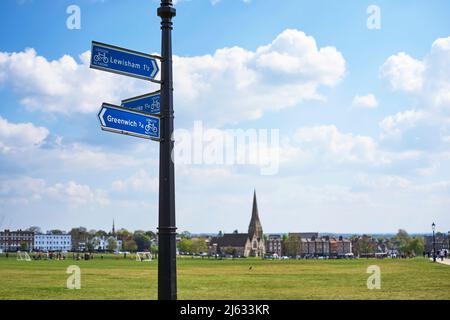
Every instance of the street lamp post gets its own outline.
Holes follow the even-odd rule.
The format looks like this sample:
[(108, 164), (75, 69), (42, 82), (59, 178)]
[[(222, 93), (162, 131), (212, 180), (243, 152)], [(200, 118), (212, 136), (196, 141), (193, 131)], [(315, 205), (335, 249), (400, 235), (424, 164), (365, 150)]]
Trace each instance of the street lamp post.
[(158, 229), (159, 245), (158, 270), (158, 300), (177, 300), (176, 252), (176, 234), (175, 211), (175, 182), (174, 163), (172, 157), (172, 151), (174, 147), (173, 135), (174, 127), (173, 88), (172, 55), (172, 31), (173, 27), (172, 18), (176, 16), (176, 11), (173, 7), (172, 0), (161, 0), (161, 4), (157, 12), (158, 15), (161, 19), (162, 41), (161, 86), (161, 131), (160, 154), (159, 199), (159, 225)]
[(432, 229), (433, 233), (432, 237), (433, 245), (433, 262), (436, 262), (436, 251), (435, 234), (435, 224), (433, 221), (432, 225)]

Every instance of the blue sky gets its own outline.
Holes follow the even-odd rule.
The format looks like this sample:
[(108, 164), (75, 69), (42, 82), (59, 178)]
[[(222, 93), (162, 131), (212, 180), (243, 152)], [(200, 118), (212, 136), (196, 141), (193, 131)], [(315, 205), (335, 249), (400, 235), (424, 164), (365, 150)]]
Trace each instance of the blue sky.
[[(262, 175), (258, 165), (177, 164), (177, 216), (179, 229), (195, 232), (246, 230), (250, 216), (253, 189), (257, 190), (260, 213), (265, 232), (311, 231), (328, 232), (394, 232), (400, 227), (412, 232), (426, 232), (434, 220), (441, 231), (450, 230), (450, 93), (450, 26), (448, 1), (311, 1), (237, 0), (179, 0), (176, 5), (178, 11), (174, 23), (174, 66), (176, 127), (192, 132), (195, 121), (202, 121), (204, 127), (222, 132), (231, 129), (279, 129), (280, 143), (277, 152), (280, 162), (276, 174)], [(108, 228), (114, 218), (118, 226), (133, 229), (155, 229), (157, 224), (158, 143), (102, 132), (96, 115), (102, 102), (118, 103), (123, 99), (157, 89), (156, 85), (88, 69), (86, 64), (92, 39), (144, 52), (158, 53), (160, 48), (159, 19), (156, 15), (157, 1), (82, 0), (78, 1), (6, 0), (0, 3), (0, 172), (0, 228), (23, 228), (36, 224), (46, 229), (81, 225), (91, 228)], [(70, 30), (66, 27), (67, 9), (72, 3), (80, 7), (81, 30)], [(381, 29), (369, 29), (366, 22), (370, 15), (366, 11), (371, 4), (380, 8)]]

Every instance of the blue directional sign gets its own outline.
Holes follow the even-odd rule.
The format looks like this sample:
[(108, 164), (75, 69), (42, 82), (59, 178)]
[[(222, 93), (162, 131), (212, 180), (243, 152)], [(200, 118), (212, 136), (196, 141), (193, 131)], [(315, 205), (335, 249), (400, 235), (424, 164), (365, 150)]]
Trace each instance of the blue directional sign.
[(122, 101), (122, 107), (151, 114), (160, 114), (160, 91), (128, 99)]
[(158, 140), (160, 139), (160, 118), (158, 117), (127, 109), (117, 106), (105, 103), (104, 103), (98, 115), (102, 130), (149, 139)]
[(93, 41), (92, 44), (90, 68), (92, 68), (129, 76), (145, 80), (154, 81), (155, 78), (159, 71), (158, 65), (156, 60), (158, 57), (134, 51)]

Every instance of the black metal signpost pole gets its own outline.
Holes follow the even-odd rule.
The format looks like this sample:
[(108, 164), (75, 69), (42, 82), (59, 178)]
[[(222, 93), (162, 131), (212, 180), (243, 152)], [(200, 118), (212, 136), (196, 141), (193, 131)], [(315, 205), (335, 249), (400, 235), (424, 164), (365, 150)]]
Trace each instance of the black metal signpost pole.
[(175, 182), (174, 163), (171, 156), (174, 145), (172, 137), (174, 127), (173, 120), (174, 116), (173, 105), (173, 84), (172, 61), (172, 41), (171, 37), (172, 29), (172, 18), (176, 15), (176, 11), (172, 4), (172, 0), (161, 0), (161, 5), (158, 9), (157, 13), (161, 20), (162, 39), (161, 86), (161, 131), (160, 154), (159, 189), (159, 229), (158, 282), (158, 300), (177, 300), (176, 263), (176, 232), (175, 209)]

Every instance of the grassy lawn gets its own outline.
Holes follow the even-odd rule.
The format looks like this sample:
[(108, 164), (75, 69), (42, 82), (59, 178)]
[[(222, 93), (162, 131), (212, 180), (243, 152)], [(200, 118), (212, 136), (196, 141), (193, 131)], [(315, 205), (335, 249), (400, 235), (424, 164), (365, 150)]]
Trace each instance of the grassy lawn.
[[(267, 261), (253, 259), (233, 260), (208, 260), (184, 258), (178, 260), (178, 299), (450, 299), (450, 266), (435, 264), (421, 258), (410, 260), (299, 260)], [(157, 299), (157, 262), (139, 262), (109, 257), (102, 260), (98, 257), (90, 261), (42, 261), (20, 262), (11, 257), (7, 259), (0, 256), (0, 299)], [(81, 269), (81, 290), (67, 290), (66, 285), (67, 275), (66, 268), (70, 265), (78, 265)], [(381, 290), (368, 290), (366, 284), (367, 279), (370, 275), (365, 272), (370, 265), (378, 265), (381, 269)]]

